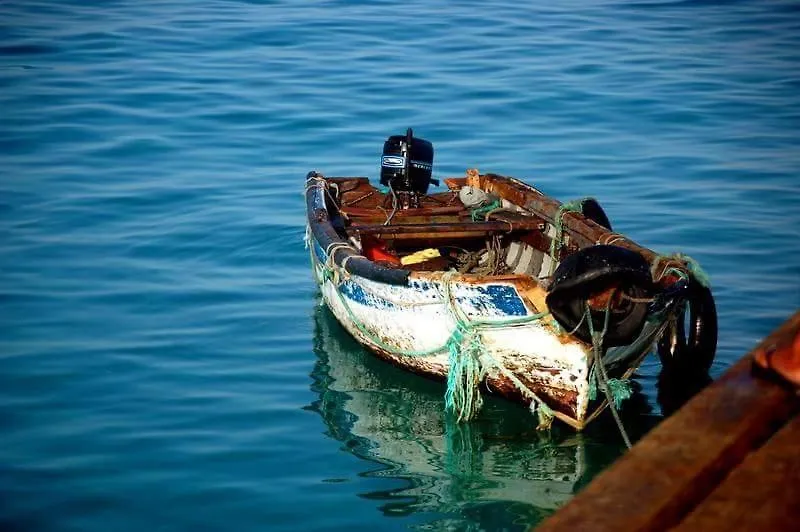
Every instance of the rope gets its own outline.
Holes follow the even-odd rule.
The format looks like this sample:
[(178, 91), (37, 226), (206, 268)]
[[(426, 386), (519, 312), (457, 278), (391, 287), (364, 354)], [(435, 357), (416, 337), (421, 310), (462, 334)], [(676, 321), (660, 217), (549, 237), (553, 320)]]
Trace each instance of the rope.
[(373, 190), (373, 191), (368, 192), (357, 198), (353, 200), (346, 202), (342, 201), (342, 206), (352, 206), (369, 197), (373, 195), (377, 192), (377, 190)]
[(612, 232), (611, 233), (607, 233), (602, 236), (597, 242), (597, 244), (607, 245), (611, 245), (619, 241), (625, 241), (626, 239), (625, 237), (616, 233)]
[(492, 211), (500, 208), (503, 203), (499, 199), (481, 207), (475, 209), (471, 211), (471, 218), (472, 222), (477, 221)]
[[(710, 277), (696, 260), (689, 256), (679, 253), (674, 253), (670, 255), (657, 255), (653, 261), (651, 267), (651, 274), (655, 282), (659, 281), (666, 275), (671, 273), (676, 275), (682, 279), (688, 279), (690, 276), (702, 286), (706, 288), (711, 288)], [(682, 262), (687, 270), (685, 271), (673, 266), (666, 266), (659, 276), (656, 275), (659, 267), (663, 261), (671, 261)]]
[(388, 215), (386, 220), (383, 225), (388, 225), (390, 224), (398, 209), (398, 201), (396, 193), (390, 183), (388, 186), (391, 195), (392, 201), (392, 205), (393, 207), (391, 213)]
[(676, 257), (686, 263), (686, 266), (690, 273), (699, 284), (705, 288), (709, 288), (711, 287), (709, 275), (703, 270), (698, 261), (689, 256), (678, 253)]
[(454, 272), (447, 272), (443, 278), (445, 296), (450, 304), (448, 308), (456, 320), (457, 325), (448, 346), (451, 366), (448, 375), (448, 387), (446, 393), (446, 408), (455, 414), (459, 421), (472, 419), (479, 411), (482, 405), (482, 397), (477, 387), (489, 368), (494, 366), (508, 379), (512, 381), (522, 395), (530, 399), (530, 407), (533, 412), (538, 407), (540, 429), (548, 429), (554, 416), (551, 409), (534, 393), (487, 351), (480, 339), (480, 328), (496, 328), (527, 323), (538, 320), (548, 315), (548, 312), (517, 318), (512, 318), (499, 321), (471, 320), (461, 311), (452, 295), (451, 282)]
[(347, 271), (346, 266), (348, 261), (351, 259), (356, 258), (367, 258), (362, 255), (358, 254), (354, 254), (356, 255), (349, 255), (347, 256), (342, 260), (341, 267), (346, 273)]
[[(338, 288), (339, 275), (327, 273), (322, 276), (324, 280), (331, 279), (334, 283), (334, 290), (350, 321), (362, 335), (380, 349), (393, 355), (417, 357), (429, 356), (447, 351), (449, 367), (445, 397), (445, 408), (456, 416), (458, 421), (467, 421), (473, 419), (481, 409), (483, 401), (479, 386), (489, 367), (496, 367), (503, 375), (514, 383), (523, 395), (531, 400), (530, 407), (532, 411), (538, 410), (539, 418), (539, 428), (548, 428), (552, 422), (553, 412), (541, 399), (498, 361), (489, 354), (482, 342), (481, 331), (487, 329), (493, 329), (528, 324), (548, 316), (549, 312), (499, 320), (488, 320), (484, 319), (470, 320), (458, 306), (452, 292), (452, 278), (457, 272), (447, 272), (443, 277), (443, 297), (447, 310), (456, 322), (456, 326), (448, 339), (443, 345), (423, 350), (405, 350), (388, 344), (367, 328), (355, 315), (346, 298)], [(323, 266), (325, 271), (336, 269), (329, 259)], [(332, 244), (329, 248), (337, 249)]]
[[(338, 250), (343, 249), (355, 251), (351, 245), (347, 243), (337, 242), (332, 242), (325, 248), (326, 260), (326, 266), (323, 277), (327, 279), (332, 279), (337, 286), (341, 283), (342, 278), (349, 278), (349, 273), (345, 268), (347, 261), (352, 255), (349, 255), (344, 259), (340, 268), (336, 267), (335, 260), (335, 254)], [(361, 255), (356, 256), (363, 257)]]
[(445, 396), (445, 408), (456, 416), (457, 421), (466, 421), (474, 418), (480, 410), (483, 404), (483, 399), (479, 389), (479, 385), (483, 377), (483, 370), (479, 356), (485, 352), (479, 333), (468, 323), (459, 321), (447, 345), (449, 353), (449, 366)]
[(551, 239), (551, 243), (549, 253), (551, 260), (548, 277), (552, 276), (559, 261), (557, 255), (563, 245), (563, 217), (566, 212), (582, 212), (583, 203), (590, 198), (582, 198), (584, 199), (570, 201), (560, 205), (554, 219), (553, 224), (555, 228), (555, 234)]
[[(340, 210), (337, 202), (330, 193), (329, 188), (329, 184), (324, 177), (318, 174), (319, 175), (312, 176), (306, 179), (306, 183), (304, 195), (310, 190), (316, 188), (322, 190), (326, 196), (330, 199), (331, 203), (336, 206), (339, 213), (345, 220), (349, 220), (349, 216), (344, 212)], [(332, 184), (334, 186), (338, 189), (338, 185)]]
[[(608, 328), (610, 316), (610, 304), (606, 307), (603, 330), (599, 333), (595, 332), (588, 303), (586, 303), (586, 312), (589, 329), (592, 339), (593, 349), (595, 360), (595, 365), (600, 371), (594, 374), (596, 379), (599, 375), (599, 382), (601, 389), (605, 392), (607, 404), (608, 404), (624, 442), (629, 450), (632, 446), (630, 440), (618, 412), (618, 405), (620, 405), (623, 399), (622, 395), (626, 395), (625, 399), (631, 396), (629, 388), (624, 393), (619, 385), (611, 386), (603, 361), (603, 350), (602, 343)], [(615, 389), (619, 395), (615, 397), (614, 394)], [(595, 380), (591, 378), (590, 383)]]

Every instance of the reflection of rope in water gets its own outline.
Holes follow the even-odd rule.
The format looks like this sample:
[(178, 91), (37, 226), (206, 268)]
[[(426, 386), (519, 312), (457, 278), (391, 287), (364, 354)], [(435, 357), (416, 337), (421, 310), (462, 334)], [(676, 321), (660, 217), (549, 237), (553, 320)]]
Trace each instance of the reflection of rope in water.
[(401, 356), (424, 357), (447, 351), (449, 355), (449, 365), (445, 398), (446, 410), (455, 413), (458, 421), (473, 419), (481, 409), (483, 399), (478, 387), (489, 368), (495, 368), (516, 386), (521, 395), (527, 398), (532, 412), (536, 411), (539, 416), (539, 428), (548, 429), (557, 414), (534, 392), (523, 383), (486, 349), (482, 342), (481, 333), (482, 329), (496, 329), (535, 322), (550, 314), (546, 312), (518, 318), (494, 319), (470, 319), (459, 306), (452, 292), (453, 278), (458, 272), (447, 272), (442, 276), (441, 295), (447, 304), (445, 308), (455, 322), (455, 327), (448, 340), (441, 346), (420, 350), (400, 349), (385, 342), (369, 330), (356, 316), (346, 298), (339, 289), (344, 274), (332, 259), (337, 249), (350, 248), (348, 244), (332, 243), (326, 251), (327, 259), (323, 266), (323, 282), (330, 280), (334, 291), (350, 321), (367, 340), (386, 352)]
[[(442, 400), (427, 380), (410, 376), (402, 385), (403, 393), (398, 392), (398, 370), (372, 357), (349, 336), (325, 307), (316, 307), (314, 314), (315, 336), (313, 349), (319, 358), (312, 373), (314, 392), (320, 396), (310, 408), (320, 413), (328, 429), (327, 434), (346, 445), (342, 448), (369, 462), (360, 475), (401, 480), (409, 483), (405, 488), (369, 492), (368, 498), (382, 501), (395, 512), (405, 513), (431, 511), (459, 515), (464, 507), (492, 502), (502, 503), (508, 512), (522, 512), (528, 522), (536, 522), (543, 512), (548, 513), (561, 505), (572, 496), (586, 469), (584, 437), (556, 430), (550, 438), (530, 430), (516, 405), (495, 401), (489, 404), (494, 413), (479, 424), (457, 424), (442, 411)], [(374, 463), (381, 463), (384, 467), (377, 471)]]

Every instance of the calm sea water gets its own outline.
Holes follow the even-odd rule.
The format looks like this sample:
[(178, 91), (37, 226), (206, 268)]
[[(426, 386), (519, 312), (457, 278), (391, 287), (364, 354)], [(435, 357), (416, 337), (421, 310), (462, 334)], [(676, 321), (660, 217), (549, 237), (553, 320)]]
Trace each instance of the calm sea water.
[[(436, 175), (459, 175), (469, 167), (517, 176), (564, 200), (593, 194), (603, 203), (616, 228), (657, 251), (684, 251), (699, 260), (712, 277), (720, 315), (720, 345), (712, 377), (721, 373), (800, 305), (800, 15), (796, 2), (618, 1), (595, 2), (425, 1), (102, 1), (11, 1), (0, 2), (0, 526), (4, 530), (522, 530), (547, 516), (624, 451), (613, 423), (606, 418), (582, 436), (558, 429), (548, 436), (532, 431), (532, 420), (516, 406), (493, 400), (473, 426), (453, 427), (442, 418), (442, 386), (395, 370), (367, 355), (320, 305), (301, 240), (304, 230), (303, 177), (312, 168), (331, 174), (374, 176), (383, 139), (410, 126), (436, 144)], [(624, 421), (636, 438), (657, 424), (672, 403), (652, 357), (636, 376), (641, 389), (624, 411)]]

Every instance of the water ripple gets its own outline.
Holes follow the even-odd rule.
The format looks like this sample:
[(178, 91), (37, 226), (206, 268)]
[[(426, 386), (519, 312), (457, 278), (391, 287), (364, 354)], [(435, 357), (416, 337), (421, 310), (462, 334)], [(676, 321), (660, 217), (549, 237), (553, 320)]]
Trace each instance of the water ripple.
[[(575, 0), (552, 5), (467, 0), (453, 4), (331, 1), (129, 2), (113, 0), (96, 5), (35, 0), (4, 3), (0, 39), (0, 345), (3, 447), (0, 453), (0, 528), (21, 530), (217, 529), (361, 529), (522, 530), (549, 513), (622, 451), (612, 425), (604, 422), (580, 438), (559, 431), (547, 442), (532, 432), (517, 407), (492, 400), (478, 426), (453, 432), (441, 419), (441, 388), (373, 361), (318, 306), (303, 243), (303, 176), (312, 168), (331, 174), (374, 176), (382, 139), (411, 126), (436, 144), (436, 175), (460, 175), (468, 166), (517, 176), (562, 199), (593, 195), (603, 203), (617, 229), (656, 250), (689, 252), (711, 275), (720, 315), (720, 346), (712, 373), (717, 376), (800, 305), (800, 184), (800, 76), (800, 19), (794, 1), (703, 3), (693, 0), (588, 3)], [(641, 434), (658, 422), (663, 388), (654, 359), (642, 366), (637, 381), (642, 390), (625, 413), (633, 431)]]

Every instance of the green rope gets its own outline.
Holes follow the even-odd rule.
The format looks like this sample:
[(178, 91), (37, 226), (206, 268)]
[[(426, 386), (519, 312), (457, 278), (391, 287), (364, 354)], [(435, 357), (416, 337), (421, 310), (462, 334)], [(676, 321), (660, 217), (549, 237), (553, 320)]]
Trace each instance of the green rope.
[[(610, 380), (607, 375), (602, 359), (604, 354), (603, 345), (603, 340), (607, 332), (610, 319), (610, 299), (609, 304), (606, 308), (605, 313), (604, 324), (602, 332), (595, 332), (591, 315), (590, 308), (586, 302), (585, 310), (593, 345), (593, 349), (595, 361), (595, 366), (600, 370), (594, 374), (600, 378), (598, 385), (605, 393), (608, 405), (616, 422), (622, 438), (628, 449), (632, 447), (631, 443), (618, 412), (617, 403), (622, 401), (621, 396), (617, 397), (612, 396), (614, 388), (610, 384)], [(621, 391), (619, 387), (616, 387), (617, 391)]]
[(471, 211), (471, 219), (473, 222), (478, 220), (484, 217), (488, 213), (502, 206), (502, 202), (498, 199), (482, 207), (480, 207)]
[(680, 254), (676, 254), (676, 257), (685, 262), (687, 268), (696, 281), (702, 286), (709, 289), (711, 287), (709, 275), (702, 268), (698, 261), (687, 255)]
[(546, 403), (542, 402), (537, 403), (534, 401), (530, 404), (537, 407), (536, 408), (539, 423), (536, 430), (548, 430), (551, 426), (555, 416), (554, 415), (553, 411)]
[(483, 373), (479, 357), (486, 351), (477, 332), (468, 324), (459, 322), (448, 344), (450, 366), (447, 378), (447, 388), (445, 394), (445, 408), (456, 416), (457, 421), (466, 421), (474, 418), (481, 409), (483, 401), (479, 386)]
[(550, 270), (548, 275), (552, 276), (559, 259), (557, 255), (563, 245), (563, 217), (566, 212), (582, 212), (583, 203), (590, 198), (583, 198), (567, 202), (560, 205), (554, 218), (553, 224), (555, 228), (555, 234), (551, 240), (549, 255), (551, 258)]
[(695, 280), (702, 286), (706, 288), (711, 288), (710, 277), (701, 266), (698, 261), (687, 255), (679, 253), (674, 253), (670, 255), (657, 255), (653, 261), (651, 267), (651, 274), (655, 280), (655, 273), (662, 261), (671, 260), (682, 262), (685, 264), (686, 272), (676, 267), (669, 267), (665, 269), (662, 275), (673, 274), (685, 280), (690, 277)]
[[(607, 385), (610, 390), (613, 401), (615, 406), (618, 410), (622, 409), (623, 403), (632, 396), (632, 387), (630, 381), (626, 379), (608, 378)], [(595, 373), (595, 366), (593, 366), (589, 376), (589, 385), (588, 396), (589, 400), (594, 400), (597, 398), (598, 382), (599, 377)]]
[[(457, 324), (444, 345), (425, 350), (407, 350), (399, 349), (386, 343), (366, 327), (355, 315), (346, 298), (335, 285), (334, 290), (351, 322), (369, 341), (384, 351), (395, 355), (406, 356), (430, 356), (446, 350), (449, 354), (449, 367), (445, 397), (445, 408), (456, 416), (458, 421), (466, 421), (474, 418), (481, 409), (483, 401), (479, 388), (484, 373), (481, 358), (488, 353), (480, 338), (480, 330), (506, 327), (531, 323), (549, 315), (547, 312), (501, 320), (471, 320), (451, 304), (451, 313)], [(323, 279), (336, 285), (337, 276), (331, 271), (335, 268), (323, 262)], [(547, 419), (552, 417), (552, 411), (540, 399), (540, 425)], [(447, 301), (452, 301), (449, 282), (444, 278), (445, 297)]]
[(621, 409), (623, 402), (632, 396), (632, 388), (629, 380), (625, 380), (612, 378), (607, 380), (607, 386), (611, 393), (615, 406), (618, 410)]
[(592, 366), (589, 374), (588, 381), (589, 381), (588, 398), (590, 400), (595, 400), (597, 397), (597, 378), (595, 374), (595, 370), (596, 366)]

